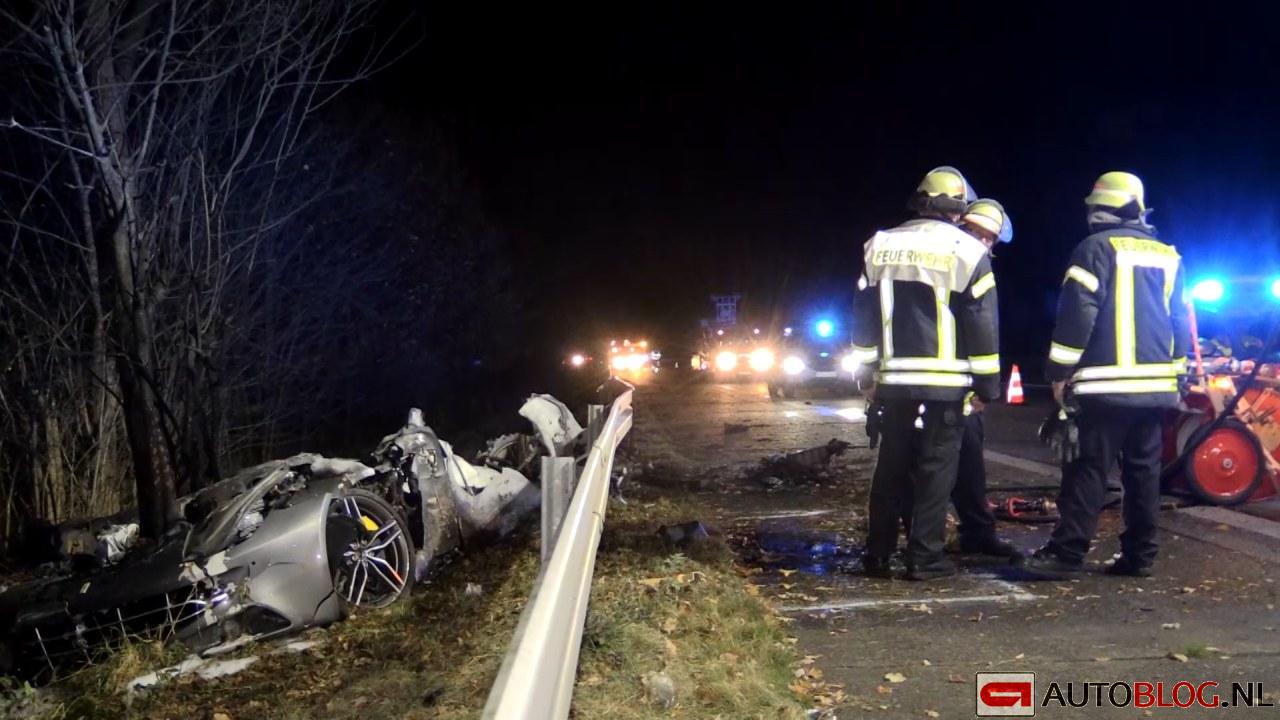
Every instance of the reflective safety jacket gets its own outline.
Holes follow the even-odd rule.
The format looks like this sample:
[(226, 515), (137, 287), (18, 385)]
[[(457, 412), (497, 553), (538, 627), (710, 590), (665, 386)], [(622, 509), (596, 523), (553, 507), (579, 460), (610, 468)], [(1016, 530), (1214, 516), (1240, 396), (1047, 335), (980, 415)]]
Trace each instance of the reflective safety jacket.
[(854, 338), (864, 362), (876, 363), (878, 396), (929, 400), (961, 400), (971, 391), (986, 402), (1000, 397), (997, 298), (988, 249), (979, 241), (948, 222), (921, 218), (878, 233), (864, 245), (865, 267), (856, 301)]
[(1103, 404), (1136, 407), (1173, 407), (1178, 403), (1178, 376), (1185, 374), (1190, 335), (1187, 309), (1183, 298), (1184, 268), (1175, 248), (1156, 239), (1153, 233), (1135, 222), (1100, 226), (1076, 247), (1064, 278), (1046, 373), (1052, 381), (1069, 380), (1071, 389), (1082, 404)]

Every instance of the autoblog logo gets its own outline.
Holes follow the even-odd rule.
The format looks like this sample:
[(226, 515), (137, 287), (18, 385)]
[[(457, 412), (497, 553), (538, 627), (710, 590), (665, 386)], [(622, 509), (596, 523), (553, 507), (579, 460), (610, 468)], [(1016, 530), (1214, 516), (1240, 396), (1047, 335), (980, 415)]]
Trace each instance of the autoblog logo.
[(980, 717), (1031, 717), (1035, 715), (1035, 673), (976, 673), (976, 714)]
[(1276, 705), (1267, 698), (1262, 682), (1221, 684), (1215, 681), (1191, 682), (1138, 681), (1067, 683), (1051, 682), (1041, 695), (1036, 695), (1035, 673), (977, 673), (975, 688), (977, 717), (1033, 717), (1037, 707), (1101, 708), (1106, 707), (1150, 709), (1177, 709), (1270, 708)]

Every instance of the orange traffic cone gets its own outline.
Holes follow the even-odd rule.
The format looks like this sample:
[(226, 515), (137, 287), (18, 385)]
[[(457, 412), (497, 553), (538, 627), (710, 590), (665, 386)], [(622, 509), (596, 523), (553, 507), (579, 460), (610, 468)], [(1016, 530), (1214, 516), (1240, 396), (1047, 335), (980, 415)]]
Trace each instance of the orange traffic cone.
[(1015, 363), (1012, 367), (1006, 398), (1007, 403), (1013, 405), (1019, 405), (1024, 403), (1024, 396), (1019, 368)]

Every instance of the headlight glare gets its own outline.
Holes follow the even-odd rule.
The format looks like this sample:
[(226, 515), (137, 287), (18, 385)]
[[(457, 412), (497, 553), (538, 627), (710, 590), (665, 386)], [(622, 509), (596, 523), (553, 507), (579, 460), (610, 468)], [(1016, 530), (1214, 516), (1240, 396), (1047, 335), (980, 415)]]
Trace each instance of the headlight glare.
[(797, 375), (804, 371), (806, 366), (803, 360), (797, 356), (788, 356), (783, 362), (782, 367), (784, 372), (789, 375)]
[(758, 348), (753, 350), (749, 357), (749, 364), (752, 370), (761, 373), (766, 372), (772, 368), (775, 362), (775, 356), (773, 352), (766, 348)]
[(728, 372), (736, 369), (738, 362), (738, 357), (736, 352), (726, 350), (716, 354), (715, 363), (717, 369), (724, 372)]

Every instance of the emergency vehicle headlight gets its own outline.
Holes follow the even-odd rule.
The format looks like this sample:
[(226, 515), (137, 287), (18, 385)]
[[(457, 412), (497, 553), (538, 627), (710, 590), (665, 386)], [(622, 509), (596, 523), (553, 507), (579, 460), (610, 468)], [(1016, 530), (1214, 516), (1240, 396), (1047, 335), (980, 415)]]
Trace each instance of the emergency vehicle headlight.
[(1225, 287), (1222, 281), (1215, 278), (1208, 278), (1195, 283), (1192, 288), (1191, 293), (1193, 299), (1202, 302), (1213, 303), (1222, 300), (1225, 294)]
[(575, 367), (580, 367), (584, 365), (586, 360), (584, 356), (580, 354), (575, 354), (570, 357), (570, 364)]
[(1273, 299), (1280, 300), (1280, 276), (1271, 281), (1269, 287), (1271, 295)]
[(630, 357), (623, 355), (617, 355), (612, 358), (611, 364), (615, 370), (624, 371), (630, 368)]
[(804, 361), (800, 357), (792, 355), (786, 358), (783, 362), (782, 367), (784, 372), (789, 375), (797, 375), (804, 371), (805, 367)]
[(775, 356), (773, 352), (766, 348), (757, 348), (750, 353), (749, 358), (749, 364), (752, 370), (761, 373), (766, 372), (772, 368), (775, 362)]
[(721, 371), (728, 372), (733, 370), (737, 367), (738, 361), (737, 353), (727, 350), (721, 352), (716, 355), (715, 362), (716, 368)]
[(841, 367), (843, 371), (854, 374), (862, 363), (862, 357), (860, 353), (856, 352), (852, 352), (841, 358)]

